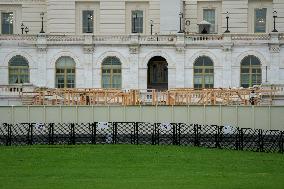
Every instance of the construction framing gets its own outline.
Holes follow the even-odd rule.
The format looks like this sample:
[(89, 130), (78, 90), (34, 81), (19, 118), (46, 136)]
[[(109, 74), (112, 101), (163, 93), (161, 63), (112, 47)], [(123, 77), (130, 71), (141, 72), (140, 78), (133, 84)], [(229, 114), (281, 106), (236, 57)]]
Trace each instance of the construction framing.
[(107, 89), (84, 88), (84, 89), (77, 88), (75, 89), (36, 89), (35, 92), (22, 92), (22, 99), (31, 99), (31, 105), (127, 105), (193, 105), (264, 105), (271, 105), (273, 99), (275, 95), (276, 90), (255, 88), (247, 89), (226, 89), (222, 88), (216, 89), (207, 89), (197, 90), (189, 88), (173, 89), (166, 91), (158, 91), (150, 89), (142, 90), (129, 90)]

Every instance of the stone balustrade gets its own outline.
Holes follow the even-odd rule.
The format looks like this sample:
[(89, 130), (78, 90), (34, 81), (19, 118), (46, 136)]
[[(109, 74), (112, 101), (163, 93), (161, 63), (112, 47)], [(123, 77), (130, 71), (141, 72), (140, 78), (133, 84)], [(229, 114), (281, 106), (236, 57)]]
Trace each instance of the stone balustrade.
[(23, 90), (23, 85), (0, 85), (0, 96), (17, 96), (21, 95), (21, 94)]
[(0, 41), (36, 41), (37, 39), (37, 35), (0, 35)]
[(195, 42), (211, 41), (219, 41), (223, 40), (223, 35), (216, 35), (208, 34), (206, 35), (186, 35), (185, 37), (186, 41), (190, 43)]
[(47, 35), (46, 39), (47, 39), (48, 42), (58, 42), (56, 41), (64, 42), (62, 41), (66, 42), (70, 41), (71, 42), (75, 42), (73, 41), (80, 42), (84, 42), (85, 38), (83, 35)]
[(112, 42), (110, 41), (117, 42), (126, 42), (131, 40), (131, 36), (129, 35), (96, 35), (94, 36), (93, 37), (93, 41), (96, 42), (105, 42), (107, 41)]
[[(245, 41), (260, 43), (269, 43), (272, 39), (271, 34), (238, 34), (230, 33), (228, 34), (193, 34), (163, 35), (139, 35), (135, 34), (129, 35), (81, 35), (0, 35), (0, 42), (11, 41), (27, 42), (33, 44), (38, 44), (40, 40), (41, 46), (44, 42), (48, 45), (56, 45), (60, 44), (62, 45), (75, 44), (79, 45), (90, 44), (121, 44), (130, 45), (136, 43), (142, 45), (174, 45), (183, 43), (188, 45), (193, 44), (214, 43), (219, 44), (227, 40), (234, 41)], [(284, 40), (284, 33), (277, 33), (279, 40)]]
[(248, 41), (255, 40), (270, 40), (270, 34), (231, 34), (232, 41), (233, 40), (244, 40)]

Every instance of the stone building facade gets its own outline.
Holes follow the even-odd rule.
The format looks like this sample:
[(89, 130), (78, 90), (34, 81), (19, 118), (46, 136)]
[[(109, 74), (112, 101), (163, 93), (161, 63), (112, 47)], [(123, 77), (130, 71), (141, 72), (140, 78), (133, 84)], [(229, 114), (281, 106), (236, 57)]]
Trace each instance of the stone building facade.
[[(1, 0), (0, 5), (1, 24), (0, 47), (0, 85), (13, 85), (23, 83), (30, 83), (36, 86), (54, 88), (70, 87), (83, 88), (105, 88), (144, 89), (151, 88), (164, 90), (168, 88), (211, 88), (248, 87), (264, 83), (277, 84), (284, 84), (284, 2), (280, 0), (190, 0), (179, 1), (167, 0), (96, 0)], [(209, 22), (211, 27), (206, 34), (200, 34), (201, 21)], [(277, 32), (273, 32), (273, 11), (277, 11), (276, 26)], [(227, 25), (226, 17), (229, 12), (229, 27), (230, 33), (224, 33)], [(44, 32), (40, 33), (42, 28)]]

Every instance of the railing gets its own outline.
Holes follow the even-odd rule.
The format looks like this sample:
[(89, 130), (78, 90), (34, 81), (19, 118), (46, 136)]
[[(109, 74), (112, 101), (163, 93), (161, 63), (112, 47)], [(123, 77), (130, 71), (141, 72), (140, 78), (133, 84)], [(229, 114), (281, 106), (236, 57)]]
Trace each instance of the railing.
[(269, 130), (242, 128), (231, 126), (203, 125), (179, 123), (159, 123), (137, 122), (96, 122), (92, 123), (79, 124), (71, 123), (65, 123), (61, 124), (55, 123), (29, 123), (7, 124), (0, 124), (0, 146), (4, 145), (8, 146), (17, 145), (50, 144), (48, 145), (61, 144), (126, 144), (177, 145), (203, 147), (214, 148), (263, 152), (274, 152), (283, 153), (283, 144), (284, 140), (283, 131), (275, 130)]
[(177, 39), (177, 36), (175, 35), (142, 35), (138, 37), (140, 38), (139, 39), (140, 43), (147, 43), (160, 42), (171, 43), (175, 43)]
[(129, 35), (95, 35), (94, 37), (93, 35), (93, 40), (95, 43), (98, 42), (127, 42), (131, 40), (131, 36)]
[(21, 85), (0, 85), (0, 96), (19, 96), (21, 95), (23, 90), (23, 86)]
[(58, 43), (66, 42), (69, 43), (75, 43), (75, 44), (77, 43), (82, 44), (84, 42), (85, 38), (85, 36), (83, 35), (49, 35), (46, 37), (47, 43), (51, 44)]
[[(140, 90), (126, 90), (128, 91), (120, 90), (95, 89), (89, 88), (91, 89), (50, 89), (38, 90), (32, 93), (28, 92), (23, 92), (23, 97), (32, 95), (34, 99), (33, 105), (127, 105), (131, 106), (140, 105), (252, 105), (250, 104), (257, 105), (261, 104), (262, 94), (267, 93), (271, 94), (271, 102), (275, 94), (274, 89), (260, 89), (256, 88), (250, 89), (211, 89), (195, 90), (190, 88), (178, 89), (173, 89), (160, 92), (152, 89)], [(252, 100), (250, 97), (252, 90), (254, 90), (254, 97)]]
[(269, 90), (274, 91), (273, 95), (279, 95), (284, 96), (284, 84), (280, 84), (266, 85), (264, 84), (260, 87), (265, 90)]
[(203, 35), (186, 35), (185, 38), (186, 42), (195, 42), (210, 41), (219, 41), (223, 40), (223, 35), (222, 35), (207, 34)]
[(37, 35), (0, 35), (0, 41), (3, 40), (1, 41), (5, 40), (8, 41), (6, 40), (11, 41), (36, 41), (37, 39)]
[[(39, 38), (46, 39), (47, 44), (76, 44), (83, 44), (87, 41), (88, 43), (101, 44), (129, 44), (133, 43), (144, 44), (168, 44), (173, 45), (177, 42), (193, 43), (207, 43), (211, 41), (217, 43), (223, 42), (225, 37), (229, 38), (233, 41), (261, 41), (268, 42), (271, 38), (270, 34), (247, 34), (245, 33), (241, 34), (237, 34), (231, 33), (233, 34), (225, 34), (227, 35), (219, 34), (185, 34), (184, 36), (170, 35), (92, 35), (91, 37), (86, 35), (0, 35), (0, 41), (25, 41), (35, 43)], [(284, 40), (284, 34), (280, 32), (279, 36), (279, 40)]]
[(270, 40), (270, 35), (268, 34), (231, 34), (232, 41), (233, 40), (244, 40), (248, 41), (253, 40)]

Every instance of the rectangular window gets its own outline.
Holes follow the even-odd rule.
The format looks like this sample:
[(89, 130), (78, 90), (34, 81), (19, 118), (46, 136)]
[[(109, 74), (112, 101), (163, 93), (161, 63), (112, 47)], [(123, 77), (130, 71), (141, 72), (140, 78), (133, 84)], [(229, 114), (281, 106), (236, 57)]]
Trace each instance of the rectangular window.
[(266, 19), (267, 9), (265, 8), (261, 8), (263, 9), (255, 9), (255, 22), (254, 26), (255, 25), (254, 29), (255, 33), (265, 33), (266, 31)]
[(139, 10), (134, 10), (136, 11), (132, 11), (132, 15), (131, 17), (132, 19), (131, 18), (132, 22), (132, 33), (143, 33), (143, 11)]
[(6, 13), (2, 13), (1, 16), (2, 20), (1, 18), (1, 26), (2, 30), (1, 33), (4, 34), (13, 34), (13, 27), (14, 17), (13, 12), (8, 12)]
[(94, 11), (90, 10), (84, 10), (82, 13), (82, 25), (83, 33), (93, 33), (94, 29), (94, 21), (93, 23), (94, 17)]
[(203, 19), (208, 22), (211, 23), (210, 28), (210, 33), (214, 33), (216, 32), (215, 29), (216, 22), (215, 19), (215, 9), (204, 9), (203, 12)]

